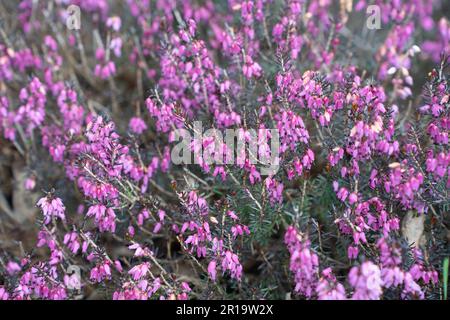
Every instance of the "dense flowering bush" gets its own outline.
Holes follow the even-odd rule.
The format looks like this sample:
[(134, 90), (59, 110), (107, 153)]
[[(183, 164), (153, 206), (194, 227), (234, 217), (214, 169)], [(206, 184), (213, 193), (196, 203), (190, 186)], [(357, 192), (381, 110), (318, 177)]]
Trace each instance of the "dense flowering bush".
[[(358, 299), (438, 299), (446, 297), (443, 261), (449, 256), (450, 168), (449, 138), (450, 126), (450, 87), (448, 76), (450, 41), (449, 2), (436, 0), (342, 0), (242, 0), (214, 1), (142, 0), (110, 1), (105, 0), (39, 1), (0, 2), (0, 12), (11, 12), (0, 23), (0, 299)], [(235, 129), (236, 139), (255, 148), (238, 153), (217, 137)], [(183, 150), (191, 153), (190, 162), (176, 162), (173, 155), (180, 139), (188, 141)], [(277, 169), (267, 171), (263, 159), (271, 158)], [(379, 19), (379, 27), (372, 29), (367, 19)], [(213, 128), (213, 135), (203, 134), (203, 128)], [(275, 151), (269, 141), (280, 140)]]

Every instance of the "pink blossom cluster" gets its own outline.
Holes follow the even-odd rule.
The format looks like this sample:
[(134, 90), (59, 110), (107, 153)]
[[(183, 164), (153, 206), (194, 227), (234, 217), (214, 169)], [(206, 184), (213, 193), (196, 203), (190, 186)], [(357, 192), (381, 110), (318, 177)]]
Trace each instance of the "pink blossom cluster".
[[(257, 0), (202, 1), (128, 0), (119, 5), (111, 1), (75, 0), (70, 3), (79, 7), (83, 18), (79, 31), (67, 28), (67, 1), (26, 1), (0, 3), (0, 10), (12, 13), (0, 25), (0, 216), (8, 221), (0, 237), (25, 246), (0, 245), (0, 300), (99, 298), (114, 299), (267, 299), (285, 297), (308, 299), (443, 299), (443, 259), (448, 256), (450, 165), (449, 141), (450, 121), (449, 47), (450, 29), (445, 1), (412, 0), (405, 1)], [(196, 122), (223, 135), (232, 128), (238, 140), (256, 146), (254, 155), (246, 149), (236, 150), (226, 143), (197, 130)], [(172, 159), (180, 128), (190, 137), (185, 152), (191, 152), (193, 164), (178, 164)], [(365, 11), (370, 3), (379, 7), (381, 30), (367, 30)], [(16, 198), (33, 197), (29, 210), (22, 210)], [(265, 159), (276, 157), (277, 169), (267, 174)], [(275, 154), (268, 141), (279, 137), (279, 148)], [(225, 161), (210, 162), (209, 157)]]

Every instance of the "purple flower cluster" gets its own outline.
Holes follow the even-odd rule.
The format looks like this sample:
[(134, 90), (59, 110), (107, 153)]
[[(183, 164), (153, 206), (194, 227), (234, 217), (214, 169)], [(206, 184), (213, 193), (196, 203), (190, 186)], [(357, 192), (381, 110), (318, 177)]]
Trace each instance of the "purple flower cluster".
[[(0, 299), (64, 299), (99, 294), (108, 299), (163, 299), (216, 298), (259, 299), (286, 297), (313, 299), (434, 299), (443, 297), (443, 260), (448, 254), (450, 167), (449, 139), (450, 117), (449, 55), (450, 23), (442, 12), (449, 8), (445, 1), (407, 0), (370, 2), (379, 7), (382, 30), (365, 30), (359, 23), (364, 20), (369, 1), (293, 0), (255, 0), (203, 1), (129, 0), (119, 5), (109, 1), (71, 0), (81, 11), (80, 31), (67, 27), (67, 1), (53, 0), (48, 6), (43, 2), (23, 0), (18, 3), (0, 3), (0, 10), (11, 13), (0, 26), (0, 179), (12, 180), (0, 186), (0, 214), (7, 220), (4, 239), (26, 233), (27, 248), (39, 249), (19, 253), (0, 243)], [(197, 130), (196, 122), (225, 136), (228, 129), (237, 133), (235, 138), (256, 150), (238, 150)], [(190, 137), (186, 150), (191, 152), (191, 165), (172, 162), (180, 128)], [(37, 214), (30, 208), (30, 216), (23, 220), (16, 200), (25, 196), (36, 197)], [(278, 169), (268, 174), (263, 160), (275, 157)], [(268, 141), (278, 136), (280, 145), (275, 155)], [(80, 267), (81, 275), (68, 272), (75, 266)], [(26, 229), (22, 220), (37, 221)], [(208, 156), (225, 161), (208, 162)]]

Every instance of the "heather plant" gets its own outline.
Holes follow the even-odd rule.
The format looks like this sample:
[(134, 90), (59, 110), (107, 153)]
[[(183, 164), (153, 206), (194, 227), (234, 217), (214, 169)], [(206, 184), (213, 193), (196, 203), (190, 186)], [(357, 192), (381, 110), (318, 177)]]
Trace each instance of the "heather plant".
[(441, 299), (446, 297), (450, 231), (450, 154), (448, 149), (450, 126), (449, 42), (450, 38), (449, 5), (446, 1), (412, 0), (385, 1), (277, 0), (180, 1), (176, 0), (61, 0), (41, 1), (0, 2), (0, 299), (69, 299)]

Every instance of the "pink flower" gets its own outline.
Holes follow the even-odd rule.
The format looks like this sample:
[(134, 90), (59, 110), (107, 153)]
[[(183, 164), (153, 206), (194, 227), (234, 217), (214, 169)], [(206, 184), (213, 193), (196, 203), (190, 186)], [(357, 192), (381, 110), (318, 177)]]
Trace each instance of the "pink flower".
[(345, 201), (346, 200), (349, 193), (347, 189), (345, 187), (341, 187), (338, 192), (337, 195), (337, 196), (341, 201)]
[(221, 262), (222, 269), (224, 272), (228, 270), (231, 274), (231, 277), (236, 279), (239, 280), (241, 279), (242, 273), (243, 268), (239, 261), (239, 259), (237, 255), (232, 252), (228, 250), (226, 250), (222, 258), (222, 264)]
[(43, 212), (44, 216), (44, 223), (47, 224), (49, 223), (52, 217), (59, 218), (62, 220), (65, 220), (65, 207), (62, 202), (60, 198), (53, 197), (51, 196), (41, 198), (37, 203), (37, 206), (41, 208)]
[(259, 64), (253, 61), (251, 57), (247, 55), (247, 56), (243, 57), (245, 62), (242, 68), (243, 73), (249, 80), (253, 77), (260, 77), (262, 72), (262, 69)]
[(123, 268), (119, 260), (115, 260), (114, 263), (116, 270), (121, 273), (123, 272)]
[(322, 271), (322, 276), (318, 283), (316, 288), (317, 296), (318, 300), (346, 300), (347, 298), (346, 292), (344, 286), (338, 282), (332, 272), (331, 268), (327, 268)]
[(216, 268), (216, 262), (217, 261), (213, 260), (208, 264), (208, 268), (207, 269), (210, 277), (212, 281), (215, 281), (216, 279), (216, 273), (217, 275)]
[(103, 205), (98, 204), (92, 206), (88, 209), (87, 216), (90, 217), (94, 216), (95, 217), (95, 221), (98, 226), (100, 231), (102, 232), (107, 231), (115, 232), (116, 224), (115, 225), (115, 220), (116, 216), (113, 209), (112, 208), (108, 208)]
[(111, 275), (111, 270), (108, 261), (104, 261), (96, 266), (97, 267), (92, 268), (90, 274), (90, 279), (93, 281), (97, 282), (101, 282), (106, 279), (111, 279), (112, 273)]
[(106, 26), (109, 27), (113, 30), (117, 32), (120, 30), (121, 26), (121, 18), (117, 16), (111, 16), (113, 17), (109, 17), (106, 22)]
[(353, 267), (350, 271), (348, 276), (349, 282), (354, 288), (352, 299), (357, 300), (376, 300), (380, 299), (382, 292), (382, 282), (380, 268), (371, 262), (369, 261), (364, 263), (359, 267)]
[(149, 270), (150, 265), (147, 261), (146, 263), (144, 263), (137, 265), (130, 269), (128, 273), (132, 276), (135, 281), (142, 279), (146, 275)]
[(3, 286), (0, 286), (0, 300), (8, 300), (9, 296), (8, 292), (6, 290)]
[(70, 232), (72, 233), (67, 233), (64, 237), (63, 243), (68, 246), (68, 247), (71, 251), (73, 254), (77, 254), (81, 246), (79, 241), (78, 234), (75, 232)]
[(230, 210), (228, 212), (227, 210), (227, 215), (233, 220), (235, 220), (233, 221), (239, 220), (239, 219), (235, 212)]
[(13, 275), (20, 271), (21, 271), (22, 268), (19, 265), (19, 264), (13, 261), (9, 261), (6, 266), (6, 269), (9, 275)]
[(36, 180), (34, 176), (30, 176), (32, 177), (28, 177), (25, 181), (25, 189), (28, 190), (32, 190), (34, 189), (36, 184)]
[(356, 192), (355, 194), (354, 192), (350, 194), (348, 198), (349, 202), (350, 206), (351, 205), (357, 202), (358, 198)]
[(294, 290), (308, 298), (311, 298), (317, 286), (319, 266), (319, 260), (317, 255), (309, 249), (309, 241), (305, 240), (302, 241), (301, 237), (293, 226), (290, 226), (285, 235), (285, 242), (291, 255), (289, 268), (292, 273), (293, 271), (296, 285)]
[(349, 246), (347, 250), (348, 254), (348, 258), (351, 259), (356, 259), (358, 255), (358, 247), (350, 246)]
[(130, 131), (137, 134), (141, 134), (147, 129), (147, 125), (145, 123), (141, 118), (137, 117), (132, 117), (129, 124)]
[(110, 49), (113, 50), (114, 53), (116, 57), (120, 57), (121, 56), (122, 40), (120, 37), (117, 37), (112, 39), (110, 45)]

